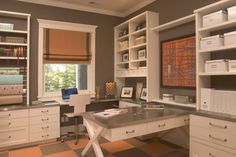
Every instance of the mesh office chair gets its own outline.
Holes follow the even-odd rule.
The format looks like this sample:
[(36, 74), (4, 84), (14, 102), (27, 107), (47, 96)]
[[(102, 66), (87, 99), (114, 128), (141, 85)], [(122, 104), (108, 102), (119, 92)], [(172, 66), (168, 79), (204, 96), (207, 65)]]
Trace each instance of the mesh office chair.
[(79, 95), (70, 95), (70, 100), (69, 105), (74, 107), (74, 112), (72, 113), (67, 113), (64, 115), (70, 118), (74, 118), (75, 120), (75, 133), (74, 131), (75, 139), (75, 144), (79, 143), (78, 142), (78, 134), (79, 130), (78, 119), (81, 115), (81, 113), (86, 112), (86, 105), (89, 104), (90, 104), (90, 94), (83, 94)]

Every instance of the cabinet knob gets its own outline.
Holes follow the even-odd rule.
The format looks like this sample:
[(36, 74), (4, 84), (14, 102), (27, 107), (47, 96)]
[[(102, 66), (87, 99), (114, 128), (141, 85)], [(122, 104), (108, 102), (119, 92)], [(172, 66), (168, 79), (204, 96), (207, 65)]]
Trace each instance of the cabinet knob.
[(167, 125), (165, 123), (163, 124), (158, 125), (158, 127), (165, 127)]
[(210, 126), (222, 129), (227, 129), (227, 125), (224, 125), (224, 126), (216, 124), (209, 122), (209, 124)]
[(217, 157), (211, 153), (209, 153), (209, 156), (212, 157)]
[(226, 137), (225, 139), (220, 139), (222, 138), (215, 137), (210, 134), (209, 133), (209, 138), (210, 138), (217, 141), (221, 142), (225, 142), (223, 143), (227, 142), (227, 141)]
[(11, 139), (13, 137), (10, 136), (7, 138)]
[(9, 122), (9, 126), (11, 126), (11, 122)]

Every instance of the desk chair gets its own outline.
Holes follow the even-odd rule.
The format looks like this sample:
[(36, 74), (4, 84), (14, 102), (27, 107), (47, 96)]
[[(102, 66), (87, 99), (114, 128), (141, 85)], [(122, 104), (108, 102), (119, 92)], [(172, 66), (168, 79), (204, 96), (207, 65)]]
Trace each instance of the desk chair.
[(90, 104), (90, 94), (83, 94), (79, 95), (75, 94), (77, 95), (70, 95), (70, 100), (69, 105), (74, 107), (74, 112), (72, 113), (66, 113), (65, 116), (67, 116), (69, 118), (74, 118), (75, 120), (75, 133), (74, 131), (75, 139), (75, 144), (79, 143), (78, 142), (78, 131), (79, 133), (78, 119), (81, 115), (80, 114), (84, 112), (86, 112), (86, 105), (89, 104)]

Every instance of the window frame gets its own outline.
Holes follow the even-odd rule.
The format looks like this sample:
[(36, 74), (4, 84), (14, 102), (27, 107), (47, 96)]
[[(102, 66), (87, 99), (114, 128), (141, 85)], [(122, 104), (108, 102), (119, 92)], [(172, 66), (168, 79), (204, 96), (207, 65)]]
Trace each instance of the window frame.
[(96, 30), (97, 26), (95, 25), (91, 25), (75, 23), (57, 21), (38, 19), (37, 20), (39, 24), (38, 39), (38, 98), (47, 98), (61, 96), (61, 92), (45, 92), (44, 68), (43, 59), (43, 29), (58, 29), (72, 31), (88, 32), (91, 33), (91, 49), (92, 57), (91, 62), (88, 66), (87, 77), (87, 90), (79, 90), (80, 93), (88, 93), (88, 92), (93, 95), (95, 95), (95, 44)]

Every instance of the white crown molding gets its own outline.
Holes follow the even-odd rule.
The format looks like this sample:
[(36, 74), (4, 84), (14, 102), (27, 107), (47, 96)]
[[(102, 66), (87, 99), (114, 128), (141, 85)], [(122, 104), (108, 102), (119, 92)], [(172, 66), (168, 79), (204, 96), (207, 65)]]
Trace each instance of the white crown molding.
[(155, 1), (157, 0), (146, 0), (144, 1), (140, 3), (139, 3), (128, 10), (124, 13), (123, 17), (125, 17), (135, 12), (136, 11), (137, 11), (142, 8), (148, 5), (149, 4), (150, 4)]
[(155, 1), (156, 0), (146, 0), (140, 3), (139, 3), (125, 12), (124, 13), (102, 9), (85, 6), (72, 4), (67, 3), (63, 2), (60, 2), (52, 0), (16, 0), (18, 1), (30, 3), (33, 3), (38, 4), (51, 6), (70, 9), (76, 10), (89, 12), (103, 14), (108, 15), (121, 17), (125, 17), (140, 9), (145, 6)]

